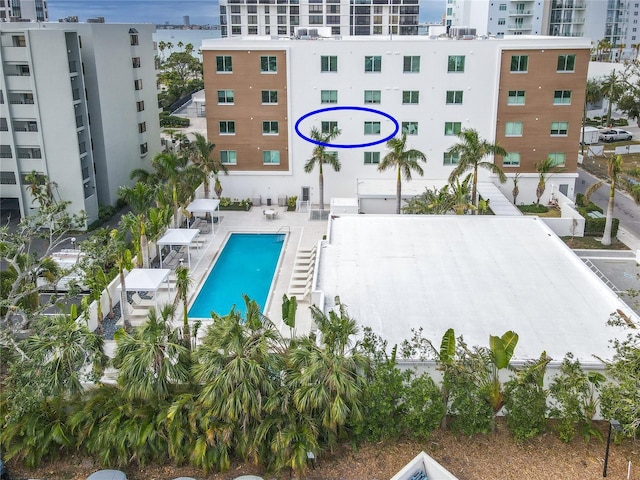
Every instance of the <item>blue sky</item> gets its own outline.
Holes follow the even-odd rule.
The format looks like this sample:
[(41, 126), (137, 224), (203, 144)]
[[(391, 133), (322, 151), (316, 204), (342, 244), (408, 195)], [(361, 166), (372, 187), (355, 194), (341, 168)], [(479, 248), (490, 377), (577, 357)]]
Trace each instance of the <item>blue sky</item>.
[[(91, 17), (102, 16), (110, 23), (128, 22), (149, 23), (171, 23), (182, 24), (182, 15), (189, 15), (192, 24), (210, 24), (217, 23), (218, 9), (216, 0), (73, 0), (49, 0), (48, 5), (50, 21), (56, 21), (60, 18), (76, 15), (82, 22)], [(420, 21), (439, 21), (445, 6), (445, 0), (420, 0), (421, 6)]]

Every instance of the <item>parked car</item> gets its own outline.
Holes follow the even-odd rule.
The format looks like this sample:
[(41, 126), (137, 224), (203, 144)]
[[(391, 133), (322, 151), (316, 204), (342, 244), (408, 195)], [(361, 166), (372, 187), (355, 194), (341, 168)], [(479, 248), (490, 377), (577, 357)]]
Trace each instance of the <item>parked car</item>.
[(605, 142), (623, 141), (627, 140), (627, 141), (632, 139), (632, 134), (626, 130), (614, 128), (615, 129), (610, 129), (602, 131), (599, 136), (600, 141)]
[(86, 480), (127, 480), (126, 474), (124, 472), (117, 470), (99, 470), (90, 475)]

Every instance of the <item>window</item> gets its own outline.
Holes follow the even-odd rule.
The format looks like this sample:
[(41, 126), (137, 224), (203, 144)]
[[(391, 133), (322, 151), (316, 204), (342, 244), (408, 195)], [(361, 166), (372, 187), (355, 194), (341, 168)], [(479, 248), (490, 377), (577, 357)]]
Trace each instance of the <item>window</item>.
[(505, 4), (499, 4), (499, 11), (506, 11), (507, 9), (507, 5)]
[(0, 184), (7, 185), (17, 185), (16, 180), (15, 173), (11, 171), (1, 171), (0, 174)]
[(556, 105), (570, 105), (571, 103), (571, 91), (569, 90), (556, 90), (555, 92), (554, 90), (554, 95), (553, 104)]
[(379, 164), (380, 162), (380, 152), (364, 152), (364, 163), (365, 165), (370, 164)]
[(26, 45), (25, 36), (23, 35), (13, 35), (12, 38), (12, 45), (15, 47), (25, 47)]
[(130, 45), (135, 46), (139, 45), (139, 41), (138, 36), (137, 34), (130, 34)]
[(232, 72), (232, 56), (216, 56), (216, 73), (228, 73)]
[(264, 151), (263, 152), (263, 164), (268, 165), (279, 165), (280, 163), (280, 152), (278, 151), (272, 151), (266, 150)]
[(448, 72), (457, 72), (459, 73), (464, 72), (465, 66), (465, 56), (448, 56)]
[(446, 104), (462, 104), (463, 98), (463, 91), (447, 91), (446, 94)]
[(328, 134), (338, 129), (338, 122), (334, 121), (322, 121), (321, 124), (321, 133), (326, 134)]
[(337, 90), (322, 90), (321, 93), (321, 103), (326, 104), (336, 104), (337, 102)]
[(236, 133), (235, 130), (235, 121), (220, 121), (219, 124), (219, 131), (220, 135), (233, 135)]
[(132, 58), (132, 64), (133, 68), (140, 68), (141, 66), (141, 62), (140, 57), (136, 57)]
[(147, 153), (148, 151), (148, 145), (146, 141), (145, 143), (141, 144), (140, 145), (140, 154), (142, 155)]
[(503, 166), (507, 166), (514, 167), (520, 166), (520, 153), (514, 152), (510, 152), (504, 157), (503, 158)]
[(569, 55), (558, 55), (557, 71), (562, 72), (573, 72), (575, 65), (575, 54)]
[(261, 94), (262, 100), (262, 104), (277, 104), (278, 102), (278, 92), (275, 90), (262, 90)]
[(519, 90), (508, 91), (508, 100), (507, 104), (510, 105), (524, 105), (525, 103), (525, 91)]
[(381, 91), (377, 90), (365, 90), (364, 93), (364, 103), (367, 104), (380, 104), (381, 100)]
[(224, 151), (220, 151), (220, 160), (221, 164), (228, 165), (236, 165), (237, 163), (237, 152), (233, 150), (222, 150)]
[(418, 73), (420, 70), (420, 56), (404, 56), (403, 67), (403, 73)]
[(146, 132), (146, 122), (142, 122), (138, 124), (138, 127), (139, 133), (143, 133)]
[(365, 72), (381, 72), (381, 56), (365, 56)]
[(548, 157), (551, 160), (552, 166), (556, 167), (560, 167), (565, 165), (565, 157), (566, 157), (565, 153), (554, 152), (549, 154)]
[(445, 122), (444, 133), (444, 135), (456, 135), (460, 133), (461, 131), (461, 122)]
[(458, 153), (454, 153), (444, 152), (443, 159), (443, 165), (457, 165), (459, 162), (459, 155)]
[(135, 80), (134, 81), (134, 89), (137, 90), (142, 90), (142, 81), (141, 79), (137, 79)]
[[(309, 12), (310, 14), (317, 13), (323, 13), (323, 5), (319, 4), (321, 5), (309, 5)], [(285, 13), (287, 12), (282, 12)]]
[(403, 91), (402, 94), (402, 103), (405, 104), (418, 104), (419, 102), (419, 91)]
[(380, 128), (380, 122), (364, 122), (364, 133), (365, 135), (372, 134), (380, 134), (381, 129)]
[(505, 25), (506, 21), (506, 19), (504, 18), (500, 18), (499, 17), (497, 25), (498, 24), (499, 25)]
[(510, 72), (527, 72), (528, 64), (528, 55), (513, 55), (511, 58)]
[(218, 90), (218, 103), (221, 104), (233, 104), (234, 102), (234, 91), (232, 90)]
[(276, 56), (260, 56), (260, 63), (261, 73), (277, 73), (277, 60)]
[(138, 101), (136, 102), (136, 106), (137, 112), (145, 111), (144, 110), (144, 101)]
[(551, 135), (560, 135), (565, 136), (567, 135), (568, 127), (568, 122), (552, 122), (550, 132)]
[(312, 25), (319, 25), (323, 24), (323, 16), (321, 15), (309, 15), (309, 24)]
[(506, 122), (505, 131), (505, 136), (522, 136), (523, 132), (523, 123), (521, 122)]
[(337, 66), (338, 60), (337, 56), (321, 56), (321, 72), (337, 72)]
[(263, 135), (277, 135), (278, 133), (278, 122), (276, 121), (263, 121), (262, 124), (262, 131)]
[(401, 127), (401, 131), (407, 135), (417, 135), (418, 133), (418, 122), (402, 122)]

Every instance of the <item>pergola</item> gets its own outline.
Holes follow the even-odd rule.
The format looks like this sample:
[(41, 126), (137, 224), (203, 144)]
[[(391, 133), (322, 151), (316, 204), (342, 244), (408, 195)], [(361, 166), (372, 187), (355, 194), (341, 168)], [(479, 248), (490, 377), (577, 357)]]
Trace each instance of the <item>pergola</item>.
[(167, 287), (170, 292), (169, 275), (171, 271), (170, 269), (155, 269), (133, 268), (128, 274), (125, 279), (126, 291), (140, 292), (142, 291), (149, 292), (153, 292), (154, 300), (156, 304), (156, 310), (158, 310), (157, 297), (156, 292), (161, 286), (163, 282), (167, 282)]
[[(188, 263), (189, 267), (191, 266), (191, 262), (190, 247), (198, 236), (200, 231), (197, 229), (167, 229), (165, 235), (157, 241), (158, 248), (166, 245), (169, 246), (186, 246)], [(163, 256), (160, 248), (160, 266), (163, 267)]]
[[(218, 211), (219, 216), (219, 207), (220, 201), (217, 199), (206, 199), (202, 198), (193, 200), (186, 208), (191, 214), (200, 213), (210, 213), (212, 218), (215, 216), (215, 212)], [(215, 233), (215, 230), (213, 220), (212, 220), (212, 233)]]

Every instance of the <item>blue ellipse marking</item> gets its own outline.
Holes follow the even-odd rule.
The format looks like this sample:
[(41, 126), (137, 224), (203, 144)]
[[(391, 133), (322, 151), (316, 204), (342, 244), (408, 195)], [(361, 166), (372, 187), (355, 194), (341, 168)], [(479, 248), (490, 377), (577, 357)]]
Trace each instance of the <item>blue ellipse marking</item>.
[[(399, 131), (400, 127), (398, 121), (390, 115), (382, 111), (370, 108), (355, 106), (337, 106), (333, 107), (329, 107), (312, 111), (304, 115), (297, 120), (295, 124), (295, 131), (302, 139), (314, 144), (327, 147), (338, 148), (362, 148), (377, 145), (385, 142), (393, 138)], [(382, 139), (368, 143), (356, 144), (336, 144), (323, 142), (315, 140), (301, 133), (299, 126), (302, 121), (309, 117), (320, 113), (339, 110), (350, 110), (363, 111), (383, 116), (392, 121), (395, 127), (394, 131), (388, 136)]]

